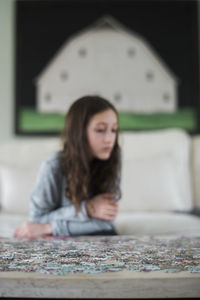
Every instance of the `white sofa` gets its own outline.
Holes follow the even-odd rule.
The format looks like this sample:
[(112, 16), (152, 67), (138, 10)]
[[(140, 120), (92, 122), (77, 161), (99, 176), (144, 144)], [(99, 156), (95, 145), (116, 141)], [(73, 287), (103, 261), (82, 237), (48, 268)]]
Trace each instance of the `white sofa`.
[[(200, 236), (200, 216), (197, 215), (200, 210), (200, 136), (191, 136), (184, 131), (179, 129), (162, 130), (145, 132), (122, 132), (119, 139), (122, 150), (122, 197), (119, 203), (119, 212), (115, 221), (116, 229), (120, 235), (179, 235)], [(22, 138), (0, 143), (0, 237), (12, 237), (15, 227), (23, 221), (28, 219), (29, 201), (29, 195), (31, 190), (41, 161), (48, 155), (61, 148), (60, 139), (53, 137), (37, 138)]]

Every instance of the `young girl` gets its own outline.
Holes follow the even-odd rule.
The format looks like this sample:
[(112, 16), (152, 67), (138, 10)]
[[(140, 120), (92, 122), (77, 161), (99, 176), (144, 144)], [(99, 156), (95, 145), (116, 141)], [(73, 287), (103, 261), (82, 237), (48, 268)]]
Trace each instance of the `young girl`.
[(62, 236), (111, 234), (116, 234), (114, 227), (114, 222), (118, 209), (118, 204), (116, 200), (119, 200), (121, 196), (120, 187), (120, 148), (118, 144), (118, 114), (114, 106), (108, 101), (98, 96), (86, 96), (79, 99), (72, 104), (67, 114), (64, 129), (62, 135), (63, 146), (62, 151), (55, 153), (42, 162), (30, 200), (30, 211), (29, 222), (26, 222), (17, 227), (14, 234), (15, 237), (34, 238), (47, 235)]

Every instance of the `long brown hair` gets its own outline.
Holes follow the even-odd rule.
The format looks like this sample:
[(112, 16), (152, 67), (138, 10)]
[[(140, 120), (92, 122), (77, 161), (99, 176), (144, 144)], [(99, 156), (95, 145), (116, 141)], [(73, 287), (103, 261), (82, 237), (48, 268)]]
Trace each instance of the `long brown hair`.
[(90, 119), (96, 114), (111, 109), (115, 112), (118, 120), (118, 113), (113, 105), (109, 101), (98, 96), (85, 96), (75, 101), (71, 106), (67, 114), (66, 113), (65, 125), (62, 134), (62, 144), (63, 148), (61, 154), (61, 167), (63, 172), (66, 177), (66, 195), (75, 205), (78, 211), (82, 200), (86, 200), (101, 193), (110, 192), (121, 195), (119, 186), (120, 180), (121, 161), (120, 156), (120, 148), (118, 144), (118, 133), (117, 131), (116, 141), (109, 159), (105, 160), (94, 158), (91, 162), (90, 158), (91, 152), (87, 138), (86, 130)]

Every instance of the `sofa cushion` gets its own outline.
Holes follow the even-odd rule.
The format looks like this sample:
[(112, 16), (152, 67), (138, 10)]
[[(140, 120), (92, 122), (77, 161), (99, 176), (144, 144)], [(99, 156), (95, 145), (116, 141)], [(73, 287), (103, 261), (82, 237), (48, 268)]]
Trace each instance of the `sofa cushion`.
[[(151, 210), (149, 203), (154, 205), (153, 209), (162, 210), (174, 210), (189, 211), (193, 206), (193, 197), (191, 177), (191, 138), (184, 130), (178, 129), (165, 129), (167, 130), (162, 130), (143, 132), (125, 132), (121, 135), (120, 142), (122, 149), (122, 198), (120, 201), (120, 211), (139, 210)], [(148, 192), (148, 201), (141, 203), (141, 199), (147, 196), (146, 186), (143, 183), (143, 176), (147, 186), (148, 179), (149, 177)], [(163, 198), (167, 198), (168, 203), (164, 204)], [(137, 199), (135, 196), (134, 185), (137, 192)], [(147, 165), (152, 169), (147, 170)], [(170, 201), (170, 195), (173, 195)], [(153, 199), (156, 195), (157, 199)], [(161, 178), (158, 178), (158, 173)], [(160, 201), (157, 200), (160, 196)], [(155, 190), (157, 186), (158, 191)], [(175, 183), (177, 186), (175, 189)], [(168, 190), (170, 185), (170, 190)]]
[(59, 150), (61, 146), (60, 141), (58, 138), (51, 137), (47, 137), (43, 138), (39, 137), (37, 138), (17, 138), (10, 141), (6, 141), (0, 145), (0, 163), (12, 165), (29, 166), (33, 166), (39, 163), (46, 157), (54, 152)]
[(24, 214), (28, 214), (29, 208), (29, 199), (30, 195), (36, 176), (37, 172), (37, 168), (25, 166), (7, 165), (0, 165), (0, 187), (1, 209), (2, 211), (8, 213)]
[(117, 216), (115, 220), (115, 226), (118, 234), (123, 235), (175, 235), (195, 236), (199, 236), (200, 232), (200, 218), (186, 213), (159, 212), (137, 212), (133, 213), (133, 212), (126, 213), (121, 212)]
[(120, 211), (163, 211), (184, 210), (185, 206), (181, 199), (180, 186), (177, 184), (176, 167), (170, 153), (164, 153), (156, 156), (133, 159), (124, 159), (122, 167), (122, 200), (120, 200)]
[(0, 207), (3, 212), (25, 214), (27, 215), (29, 211), (29, 201), (30, 193), (33, 187), (39, 167), (43, 159), (56, 151), (60, 150), (60, 142), (58, 138), (27, 138), (25, 139), (18, 139), (6, 142), (1, 144), (0, 151)]
[(195, 208), (196, 208), (200, 209), (200, 136), (195, 136), (194, 138), (193, 136), (192, 153), (192, 167), (193, 173), (192, 171), (193, 176), (194, 192), (194, 202)]

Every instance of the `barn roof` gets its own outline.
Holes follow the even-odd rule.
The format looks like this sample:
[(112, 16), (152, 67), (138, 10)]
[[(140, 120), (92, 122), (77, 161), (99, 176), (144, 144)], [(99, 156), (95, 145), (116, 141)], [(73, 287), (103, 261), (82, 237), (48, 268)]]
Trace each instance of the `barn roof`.
[(130, 36), (130, 38), (133, 38), (133, 36), (139, 40), (143, 46), (147, 47), (152, 53), (155, 58), (155, 63), (160, 66), (161, 71), (164, 71), (169, 78), (173, 80), (175, 84), (178, 84), (179, 80), (179, 79), (173, 72), (166, 64), (159, 54), (153, 48), (147, 40), (132, 30), (129, 29), (114, 18), (110, 15), (104, 15), (91, 25), (75, 33), (68, 39), (64, 43), (59, 50), (58, 50), (50, 61), (38, 76), (34, 80), (37, 85), (41, 79), (42, 79), (44, 75), (51, 67), (51, 66), (57, 57), (64, 51), (67, 46), (73, 39), (83, 35), (91, 31), (98, 30), (102, 30), (109, 29), (126, 34)]

